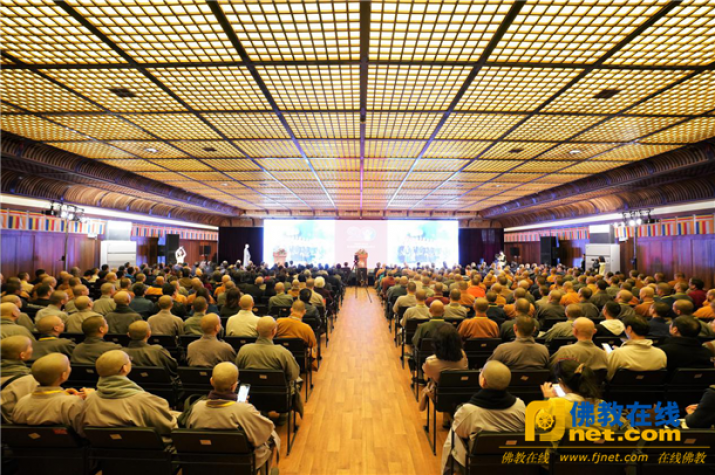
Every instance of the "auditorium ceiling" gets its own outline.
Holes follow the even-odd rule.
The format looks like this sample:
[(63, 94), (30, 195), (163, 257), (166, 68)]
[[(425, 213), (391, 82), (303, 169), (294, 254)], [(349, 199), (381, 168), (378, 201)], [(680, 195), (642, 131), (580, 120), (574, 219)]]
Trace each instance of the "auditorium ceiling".
[(202, 1), (176, 0), (3, 0), (0, 7), (2, 64), (2, 130), (58, 151), (142, 176), (140, 193), (175, 189), (212, 202), (212, 214), (232, 210), (252, 216), (476, 216), (476, 212), (499, 209), (525, 197), (617, 169), (715, 136), (715, 0), (364, 1), (360, 2), (237, 0)]

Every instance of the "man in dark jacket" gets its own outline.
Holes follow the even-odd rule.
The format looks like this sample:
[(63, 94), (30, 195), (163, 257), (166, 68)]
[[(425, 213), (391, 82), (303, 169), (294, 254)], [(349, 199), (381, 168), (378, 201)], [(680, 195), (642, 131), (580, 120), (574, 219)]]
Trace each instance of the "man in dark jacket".
[(670, 332), (672, 336), (660, 348), (666, 353), (667, 359), (667, 370), (672, 371), (678, 368), (689, 368), (712, 367), (711, 356), (709, 350), (702, 346), (697, 337), (700, 331), (700, 324), (693, 316), (679, 316), (671, 324)]
[(116, 305), (115, 309), (109, 312), (104, 316), (109, 326), (109, 333), (121, 334), (123, 335), (127, 333), (129, 328), (129, 325), (135, 321), (142, 320), (142, 316), (137, 313), (129, 306), (131, 299), (128, 292), (121, 291), (116, 293), (114, 296), (114, 301)]
[(687, 415), (685, 421), (688, 427), (692, 429), (699, 428), (710, 429), (715, 423), (715, 385), (709, 387), (705, 392), (698, 404), (691, 405), (686, 408)]
[(133, 285), (132, 290), (136, 297), (130, 302), (129, 307), (145, 319), (154, 314), (152, 312), (154, 305), (152, 301), (144, 297), (146, 288), (143, 283), (137, 283)]

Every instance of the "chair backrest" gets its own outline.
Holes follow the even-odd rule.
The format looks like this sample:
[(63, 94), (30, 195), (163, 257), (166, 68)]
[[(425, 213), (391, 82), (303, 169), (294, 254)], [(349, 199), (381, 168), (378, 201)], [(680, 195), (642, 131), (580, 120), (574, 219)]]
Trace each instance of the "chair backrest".
[(164, 367), (150, 366), (134, 366), (128, 376), (128, 378), (140, 385), (165, 384), (170, 385), (172, 381), (170, 374)]
[(60, 333), (60, 338), (65, 338), (70, 340), (78, 344), (83, 342), (86, 336), (82, 333), (62, 333), (61, 335)]
[(581, 436), (577, 435), (570, 437), (568, 430), (559, 443), (558, 448), (558, 452), (567, 452), (586, 453), (593, 454), (594, 447), (599, 451), (603, 451), (611, 453), (629, 453), (633, 452), (633, 441), (628, 441), (623, 432), (613, 432), (612, 436), (607, 438), (602, 438), (596, 441), (585, 444)]
[(462, 318), (449, 317), (445, 317), (444, 319), (446, 324), (447, 323), (454, 325), (452, 326), (458, 327), (464, 319)]
[(255, 343), (258, 337), (244, 337), (232, 336), (228, 336), (224, 338), (225, 342), (229, 344), (238, 352), (241, 348), (243, 346), (248, 344)]
[(668, 384), (671, 386), (677, 385), (690, 386), (702, 386), (703, 390), (709, 386), (715, 385), (715, 368), (712, 367), (708, 368), (677, 368), (671, 375)]
[(615, 336), (613, 337), (597, 337), (593, 338), (593, 341), (596, 346), (601, 347), (605, 343), (613, 347), (619, 347), (622, 343), (621, 339)]
[(82, 365), (72, 363), (72, 370), (70, 378), (71, 381), (84, 381), (89, 382), (93, 384), (97, 382), (99, 377), (97, 373), (94, 365)]
[(185, 387), (191, 386), (194, 387), (204, 387), (207, 391), (211, 389), (210, 379), (212, 375), (212, 368), (194, 367), (179, 367), (177, 371), (179, 378)]
[(545, 318), (542, 322), (540, 329), (541, 331), (545, 331), (549, 329), (558, 323), (565, 322), (567, 321), (567, 318)]
[(274, 344), (283, 346), (295, 355), (298, 354), (302, 354), (306, 352), (307, 348), (306, 343), (302, 339), (298, 338), (274, 338)]
[(72, 429), (64, 426), (35, 426), (3, 425), (2, 430), (2, 441), (11, 448), (26, 448), (39, 449), (62, 448), (75, 448), (81, 446), (81, 439), (76, 435)]
[(526, 441), (524, 432), (509, 433), (481, 432), (475, 438), (470, 450), (470, 455), (493, 455), (502, 454), (506, 451), (513, 451), (524, 450), (520, 448), (526, 445), (529, 449), (541, 447), (545, 450), (551, 447), (551, 442), (533, 441)]
[(161, 436), (156, 432), (154, 428), (134, 427), (118, 427), (108, 428), (88, 427), (84, 429), (87, 438), (93, 448), (116, 449), (122, 449), (163, 450), (164, 446)]
[(428, 321), (430, 321), (426, 319), (408, 319), (405, 323), (404, 330), (405, 336), (411, 344), (411, 338), (415, 333), (419, 325)]
[(551, 378), (551, 371), (545, 369), (541, 370), (511, 371), (511, 378), (510, 387), (519, 386), (535, 386), (537, 387), (546, 382)]
[(213, 454), (250, 454), (254, 451), (245, 434), (242, 430), (206, 430), (184, 429), (175, 429), (171, 435), (174, 446), (178, 453)]
[(654, 371), (633, 371), (625, 369), (619, 369), (611, 380), (609, 384), (610, 387), (621, 385), (636, 385), (640, 386), (645, 385), (651, 386), (656, 385), (663, 385), (666, 381), (668, 373), (665, 369)]
[(153, 335), (148, 339), (148, 344), (159, 345), (165, 348), (173, 348), (177, 347), (177, 337), (170, 335)]
[(470, 339), (464, 342), (463, 348), (466, 354), (473, 353), (492, 353), (497, 346), (504, 342), (499, 338), (473, 338), (475, 339)]
[(266, 386), (267, 387), (287, 387), (287, 383), (285, 373), (277, 370), (253, 370), (241, 369), (239, 372), (240, 383), (245, 384), (251, 384), (252, 391), (256, 387)]
[(471, 399), (472, 395), (480, 390), (479, 379), (479, 371), (469, 370), (454, 371), (448, 370), (440, 372), (440, 378), (439, 383), (436, 387), (435, 398), (435, 410), (442, 412), (454, 412), (458, 406), (467, 402)]
[(428, 338), (423, 338), (420, 342), (419, 346), (418, 351), (422, 353), (433, 353), (435, 350), (435, 343), (434, 339)]
[(576, 343), (577, 339), (573, 337), (567, 337), (565, 338), (554, 338), (550, 341), (548, 345), (550, 353), (554, 353), (560, 349), (561, 347)]
[(182, 335), (180, 336), (179, 337), (179, 344), (184, 348), (188, 348), (188, 345), (193, 342), (200, 339), (202, 337), (198, 335)]
[(455, 388), (459, 387), (464, 388), (480, 388), (479, 383), (479, 377), (480, 371), (472, 370), (461, 370), (459, 371), (447, 370), (440, 373), (439, 389), (444, 390), (448, 388)]
[(128, 335), (124, 334), (112, 334), (108, 333), (104, 336), (104, 340), (118, 344), (122, 346), (128, 346), (130, 339)]

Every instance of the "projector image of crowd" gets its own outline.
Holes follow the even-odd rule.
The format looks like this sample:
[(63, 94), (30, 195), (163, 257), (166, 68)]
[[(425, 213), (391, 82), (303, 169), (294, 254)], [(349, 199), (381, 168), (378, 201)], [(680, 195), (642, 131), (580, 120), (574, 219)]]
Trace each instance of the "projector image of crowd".
[[(174, 442), (181, 456), (183, 430), (240, 430), (250, 449), (251, 469), (269, 471), (282, 442), (289, 444), (313, 384), (312, 373), (318, 370), (349, 286), (357, 281), (349, 264), (271, 266), (200, 262), (189, 264), (75, 268), (52, 277), (42, 269), (2, 279), (1, 328), (1, 403), (3, 427), (62, 426), (93, 443), (103, 428), (151, 428), (167, 448)], [(443, 425), (458, 437), (446, 439), (442, 463), (444, 472), (465, 470), (469, 441), (481, 431), (513, 432), (524, 431), (525, 405), (531, 400), (564, 398), (570, 402), (602, 402), (628, 373), (664, 372), (664, 383), (682, 369), (712, 368), (715, 355), (715, 292), (695, 276), (610, 272), (538, 265), (444, 265), (390, 266), (379, 264), (369, 272), (369, 282), (382, 301), (388, 326), (410, 371), (421, 410), (434, 401), (442, 371), (480, 369), (479, 390), (457, 410), (443, 413)], [(690, 428), (710, 428), (715, 422), (715, 386), (698, 388), (700, 398), (681, 404), (678, 414)], [(513, 388), (513, 375), (522, 372), (547, 374), (536, 387)], [(281, 441), (275, 429), (287, 424), (287, 440)], [(251, 384), (249, 401), (239, 395), (244, 384)], [(286, 396), (278, 406), (274, 397), (277, 390)], [(559, 383), (565, 395), (558, 395), (551, 383)], [(266, 390), (266, 380), (279, 381)], [(476, 343), (482, 343), (482, 351), (472, 351)]]

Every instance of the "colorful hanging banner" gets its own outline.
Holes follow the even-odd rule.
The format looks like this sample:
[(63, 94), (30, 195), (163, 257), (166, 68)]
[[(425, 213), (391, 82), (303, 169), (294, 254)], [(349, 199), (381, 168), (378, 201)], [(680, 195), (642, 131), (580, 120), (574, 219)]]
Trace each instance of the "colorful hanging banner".
[(133, 225), (132, 230), (132, 236), (145, 237), (163, 237), (167, 234), (179, 234), (181, 239), (191, 240), (214, 241), (218, 241), (218, 233), (214, 231), (192, 230), (194, 229), (179, 228), (145, 225)]
[(638, 238), (645, 237), (658, 237), (675, 236), (698, 235), (715, 234), (715, 216), (711, 215), (697, 215), (663, 219), (658, 223), (643, 225), (635, 227), (622, 227), (615, 228), (615, 233), (616, 237), (621, 238), (625, 237), (632, 238), (637, 234)]
[(560, 240), (576, 240), (589, 239), (589, 232), (587, 227), (576, 227), (572, 228), (564, 228), (548, 230), (540, 230), (511, 233), (505, 234), (505, 242), (538, 242), (542, 236), (552, 236), (556, 237)]

